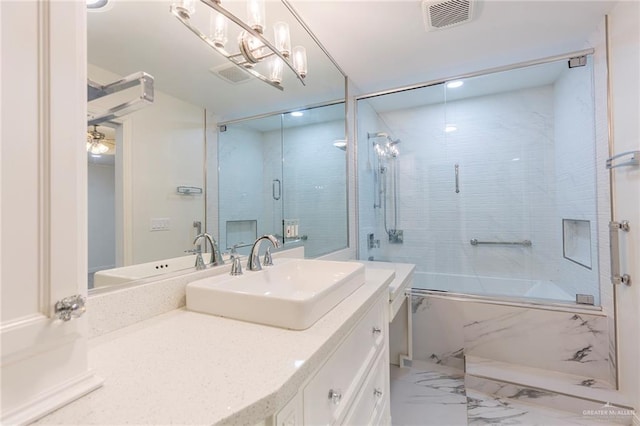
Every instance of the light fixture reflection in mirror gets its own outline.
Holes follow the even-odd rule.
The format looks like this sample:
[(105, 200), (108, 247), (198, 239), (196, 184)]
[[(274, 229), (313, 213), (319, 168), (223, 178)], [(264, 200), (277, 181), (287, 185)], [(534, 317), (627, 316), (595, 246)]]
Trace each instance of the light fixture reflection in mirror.
[[(305, 46), (297, 46), (291, 49), (291, 44), (289, 26), (286, 22), (277, 21), (274, 25), (274, 42), (269, 41), (265, 36), (266, 22), (264, 0), (247, 0), (246, 22), (241, 19), (224, 7), (219, 0), (202, 0), (197, 3), (193, 0), (179, 0), (171, 5), (170, 12), (192, 32), (208, 45), (235, 65), (262, 81), (280, 90), (284, 90), (281, 68), (284, 69), (285, 63), (303, 85), (308, 72), (308, 64)], [(208, 35), (202, 32), (191, 18), (196, 14), (196, 6), (201, 2), (210, 9), (209, 30)], [(228, 23), (222, 21), (232, 21), (241, 31), (237, 38), (238, 42), (239, 54), (228, 51), (226, 45)], [(280, 58), (282, 64), (275, 60), (264, 61), (270, 58)], [(262, 66), (257, 66), (263, 62), (268, 65)]]

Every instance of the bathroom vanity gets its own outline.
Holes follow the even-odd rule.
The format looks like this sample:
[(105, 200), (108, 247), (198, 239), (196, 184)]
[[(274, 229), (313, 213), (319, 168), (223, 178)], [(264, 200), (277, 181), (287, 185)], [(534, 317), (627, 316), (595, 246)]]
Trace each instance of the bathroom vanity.
[[(39, 420), (36, 424), (167, 424), (254, 424), (277, 425), (326, 424), (389, 424), (389, 286), (396, 278), (393, 269), (366, 268), (364, 283), (307, 329), (293, 330), (241, 321), (179, 308), (94, 338), (90, 340), (89, 362), (96, 373), (105, 379), (104, 386)], [(230, 265), (218, 266), (227, 274)]]

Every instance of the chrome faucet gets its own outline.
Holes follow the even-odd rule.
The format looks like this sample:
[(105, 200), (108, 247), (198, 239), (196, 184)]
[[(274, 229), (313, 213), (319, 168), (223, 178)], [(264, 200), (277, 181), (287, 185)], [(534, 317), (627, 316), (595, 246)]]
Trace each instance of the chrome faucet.
[(236, 247), (237, 249), (237, 245), (234, 245), (231, 250), (230, 256), (231, 258), (231, 264), (232, 264), (231, 268), (230, 275), (235, 276), (241, 275), (243, 274), (240, 256), (237, 252)]
[[(214, 238), (210, 234), (206, 233), (201, 233), (195, 237), (193, 244), (197, 246), (199, 240), (205, 237), (205, 248), (207, 241), (211, 247), (211, 256), (208, 265), (216, 266), (224, 264), (224, 261), (219, 250), (216, 242)], [(196, 260), (196, 269), (200, 270), (206, 268), (206, 266), (204, 263), (200, 263)]]
[[(259, 248), (262, 240), (266, 240), (270, 241), (273, 246), (277, 248), (281, 247), (281, 243), (272, 235), (264, 235), (260, 237), (253, 243), (249, 257), (247, 265), (248, 270), (254, 271), (258, 271), (262, 269), (262, 265), (260, 264), (259, 253)], [(265, 266), (272, 265), (271, 256), (269, 248), (265, 254)]]

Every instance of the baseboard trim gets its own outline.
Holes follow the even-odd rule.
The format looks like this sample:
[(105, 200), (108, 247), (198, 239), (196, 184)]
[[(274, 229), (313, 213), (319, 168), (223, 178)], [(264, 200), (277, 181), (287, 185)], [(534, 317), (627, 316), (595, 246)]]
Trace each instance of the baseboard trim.
[(42, 393), (28, 403), (6, 413), (2, 414), (1, 424), (23, 425), (30, 423), (93, 391), (102, 386), (104, 380), (90, 371), (82, 375)]

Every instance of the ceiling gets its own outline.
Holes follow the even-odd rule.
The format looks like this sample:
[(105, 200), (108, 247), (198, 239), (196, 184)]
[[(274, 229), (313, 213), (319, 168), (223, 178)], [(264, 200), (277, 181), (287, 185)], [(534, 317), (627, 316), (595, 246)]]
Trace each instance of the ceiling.
[(604, 15), (615, 5), (614, 1), (569, 0), (565, 1), (533, 0), (474, 0), (475, 16), (470, 22), (454, 27), (430, 32), (426, 32), (422, 14), (421, 1), (413, 0), (364, 1), (360, 0), (337, 1), (325, 0), (291, 0), (295, 8), (352, 81), (355, 93), (370, 93), (530, 60), (581, 50), (587, 47), (586, 42), (604, 20)]
[[(426, 32), (421, 13), (421, 2), (416, 0), (365, 1), (361, 0), (288, 0), (293, 7), (348, 76), (352, 94), (366, 94), (583, 49), (589, 37), (603, 21), (603, 17), (613, 6), (615, 2), (574, 0), (562, 1), (474, 0), (475, 14), (470, 22), (452, 28)], [(279, 1), (268, 0), (267, 23), (285, 18), (292, 27), (292, 44), (304, 44), (309, 54), (309, 72), (306, 88), (290, 78), (284, 80), (285, 91), (281, 92), (259, 81), (232, 85), (213, 75), (208, 69), (224, 65), (226, 61), (200, 41), (168, 12), (170, 1), (162, 0), (145, 1), (113, 0), (108, 11), (88, 14), (88, 62), (120, 75), (143, 71), (154, 75), (157, 89), (210, 110), (222, 121), (252, 116), (267, 112), (284, 111), (335, 100), (344, 96), (344, 78), (302, 28), (297, 26)], [(231, 9), (241, 3), (236, 0), (222, 0)]]

